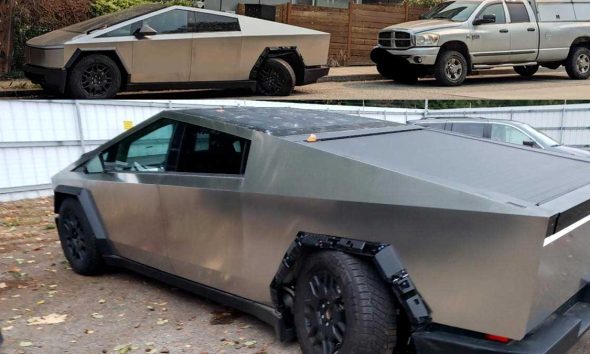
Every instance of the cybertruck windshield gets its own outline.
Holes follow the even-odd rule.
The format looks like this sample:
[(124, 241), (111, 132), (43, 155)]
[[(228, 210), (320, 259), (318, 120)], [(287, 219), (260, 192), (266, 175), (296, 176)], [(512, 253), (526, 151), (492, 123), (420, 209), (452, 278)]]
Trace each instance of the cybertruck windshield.
[(422, 16), (423, 19), (444, 19), (453, 21), (458, 22), (462, 22), (467, 20), (475, 10), (479, 6), (480, 2), (472, 1), (448, 1), (440, 4), (436, 6), (430, 11)]
[(142, 5), (134, 6), (128, 9), (105, 15), (90, 19), (64, 28), (62, 30), (75, 33), (88, 34), (96, 30), (107, 28), (116, 24), (156, 11), (165, 7), (165, 5), (159, 4), (144, 4)]

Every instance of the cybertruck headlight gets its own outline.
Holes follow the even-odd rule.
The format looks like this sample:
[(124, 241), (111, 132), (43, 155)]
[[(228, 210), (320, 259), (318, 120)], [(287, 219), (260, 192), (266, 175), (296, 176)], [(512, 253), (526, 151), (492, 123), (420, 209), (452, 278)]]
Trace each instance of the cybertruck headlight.
[(437, 45), (437, 44), (439, 40), (439, 34), (426, 33), (425, 34), (421, 34), (415, 35), (415, 41), (416, 46), (432, 46)]

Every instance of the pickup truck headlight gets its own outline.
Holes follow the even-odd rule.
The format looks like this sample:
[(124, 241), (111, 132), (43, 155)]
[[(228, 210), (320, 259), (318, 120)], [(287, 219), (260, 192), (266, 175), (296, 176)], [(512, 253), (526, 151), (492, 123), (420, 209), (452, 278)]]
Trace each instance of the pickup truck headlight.
[(437, 45), (437, 44), (439, 40), (439, 35), (437, 34), (425, 33), (426, 34), (421, 34), (415, 35), (415, 42), (416, 46), (430, 46)]

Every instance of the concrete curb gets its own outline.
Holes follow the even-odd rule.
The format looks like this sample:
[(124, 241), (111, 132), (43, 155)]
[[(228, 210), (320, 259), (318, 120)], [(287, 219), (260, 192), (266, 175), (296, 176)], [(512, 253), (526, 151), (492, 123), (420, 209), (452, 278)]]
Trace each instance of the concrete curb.
[[(347, 82), (362, 81), (366, 81), (385, 80), (382, 76), (378, 74), (352, 74), (348, 75), (336, 75), (330, 76), (330, 75), (323, 77), (318, 80), (318, 83), (335, 82)], [(504, 68), (500, 69), (493, 69), (477, 71), (468, 76), (482, 76), (486, 75), (489, 76), (512, 75), (516, 75), (516, 72), (511, 68)], [(555, 70), (540, 68), (539, 73), (549, 72), (553, 72)]]
[(378, 74), (352, 74), (350, 75), (342, 75), (326, 76), (319, 79), (317, 83), (330, 82), (337, 82), (358, 81), (368, 81), (381, 80), (384, 78)]
[(43, 89), (17, 89), (15, 90), (0, 90), (0, 98), (20, 97), (38, 95), (43, 93)]

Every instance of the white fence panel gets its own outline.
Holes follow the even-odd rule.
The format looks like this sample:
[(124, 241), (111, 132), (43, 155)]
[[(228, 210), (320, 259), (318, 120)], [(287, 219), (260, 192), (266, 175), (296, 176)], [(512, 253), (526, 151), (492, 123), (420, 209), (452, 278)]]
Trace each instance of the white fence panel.
[(403, 123), (429, 116), (471, 116), (522, 121), (542, 130), (557, 140), (571, 145), (590, 146), (590, 104), (578, 105), (471, 109), (434, 110), (364, 107), (236, 100), (146, 101), (16, 101), (0, 101), (0, 201), (28, 198), (51, 194), (50, 177), (79, 157), (81, 153), (92, 150), (100, 144), (124, 131), (124, 121), (130, 121), (135, 125), (165, 109), (227, 106), (286, 107), (329, 111)]

